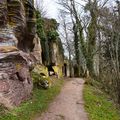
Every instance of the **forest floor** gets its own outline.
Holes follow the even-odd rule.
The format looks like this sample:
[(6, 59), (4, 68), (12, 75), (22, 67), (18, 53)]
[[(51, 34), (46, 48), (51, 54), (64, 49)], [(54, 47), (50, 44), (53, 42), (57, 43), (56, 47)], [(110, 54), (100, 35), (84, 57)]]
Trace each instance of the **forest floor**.
[(56, 98), (50, 105), (47, 111), (41, 115), (36, 118), (35, 120), (88, 120), (87, 114), (84, 109), (83, 93), (84, 81), (83, 79), (73, 78), (71, 79), (70, 79), (66, 81), (64, 86), (61, 91), (61, 92)]

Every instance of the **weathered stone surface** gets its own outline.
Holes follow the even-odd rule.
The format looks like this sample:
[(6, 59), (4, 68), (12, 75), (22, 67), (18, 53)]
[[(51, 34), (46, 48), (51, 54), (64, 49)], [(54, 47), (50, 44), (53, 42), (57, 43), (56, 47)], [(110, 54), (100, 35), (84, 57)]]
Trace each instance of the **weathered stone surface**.
[(42, 55), (42, 50), (41, 46), (40, 39), (36, 33), (34, 40), (33, 39), (34, 46), (32, 54), (36, 59), (40, 65), (41, 63), (42, 65), (42, 58), (41, 53)]
[[(55, 19), (50, 19), (44, 18), (44, 27), (45, 33), (47, 36), (48, 42), (45, 44), (49, 44), (48, 45), (47, 49), (50, 49), (48, 50), (49, 54), (49, 65), (61, 65), (61, 67), (64, 63), (63, 52), (62, 48), (63, 49), (61, 44), (62, 44), (57, 32), (58, 27), (59, 25)], [(51, 35), (54, 33), (56, 35)], [(43, 50), (44, 52), (44, 49)]]
[[(9, 85), (5, 82), (7, 81), (0, 81), (0, 92), (8, 92), (9, 90)], [(4, 80), (4, 77), (3, 78)]]
[(33, 42), (36, 33), (35, 22), (35, 14), (34, 9), (33, 0), (0, 0), (0, 104), (2, 104), (9, 108), (13, 107), (14, 105), (18, 105), (23, 101), (29, 98), (31, 94), (33, 86), (30, 74), (30, 69), (34, 63), (30, 55), (31, 52), (33, 52), (33, 49), (36, 43)]
[(33, 47), (34, 46), (33, 41), (36, 31), (35, 22), (36, 22), (34, 8), (33, 4), (33, 0), (1, 0), (0, 3), (0, 41), (2, 46), (15, 46), (17, 45), (19, 49), (23, 50), (27, 52), (32, 51)]
[[(10, 52), (6, 54), (7, 53), (2, 53), (0, 57), (0, 95), (1, 93), (0, 99), (0, 103), (4, 104), (7, 108), (9, 103), (10, 106), (18, 105), (23, 101), (29, 98), (30, 95), (32, 90), (32, 86), (33, 86), (29, 71), (29, 66), (32, 65), (33, 61), (28, 57), (28, 54), (26, 54), (21, 51), (19, 51), (14, 52)], [(1, 99), (3, 99), (3, 98), (7, 100), (7, 104), (6, 102), (2, 102)]]

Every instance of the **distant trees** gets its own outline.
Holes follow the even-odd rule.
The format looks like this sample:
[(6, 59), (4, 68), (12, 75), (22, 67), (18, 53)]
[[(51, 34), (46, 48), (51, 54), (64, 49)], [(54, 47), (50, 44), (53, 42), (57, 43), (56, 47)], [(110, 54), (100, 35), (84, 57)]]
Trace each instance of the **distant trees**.
[[(114, 1), (106, 0), (82, 0), (84, 1), (83, 5), (75, 0), (59, 0), (59, 4), (63, 7), (61, 8), (66, 14), (68, 19), (71, 19), (71, 26), (73, 26), (73, 30), (72, 31), (74, 43), (75, 55), (75, 62), (77, 65), (78, 76), (80, 76), (89, 71), (91, 77), (95, 79), (99, 79), (99, 80), (102, 84), (104, 89), (113, 96), (118, 103), (120, 103), (120, 3), (118, 0)], [(114, 4), (109, 4), (111, 2)]]
[(76, 70), (75, 74), (76, 72), (76, 76), (80, 77), (85, 71), (85, 67), (86, 65), (82, 62), (85, 61), (83, 54), (83, 52), (86, 52), (85, 47), (84, 39), (83, 34), (83, 29), (81, 21), (80, 14), (76, 7), (76, 4), (74, 0), (59, 0), (59, 4), (63, 6), (64, 9), (63, 10), (69, 17), (70, 19), (71, 17), (72, 29), (72, 33), (74, 37), (72, 38), (74, 38), (74, 42), (75, 56), (76, 65), (75, 65), (77, 70)]
[(72, 30), (71, 27), (71, 23), (68, 22), (66, 18), (66, 13), (65, 15), (64, 11), (60, 11), (60, 21), (61, 23), (62, 31), (59, 31), (61, 37), (63, 41), (62, 42), (67, 51), (68, 54), (69, 64), (70, 77), (74, 76), (73, 75), (73, 66), (72, 59), (74, 55), (74, 50), (72, 37), (73, 37), (71, 34)]
[(100, 52), (100, 77), (102, 82), (104, 86), (104, 88), (119, 104), (120, 102), (120, 11), (119, 13), (120, 7), (120, 2), (118, 1), (117, 1), (115, 6), (111, 9), (107, 7), (101, 9), (101, 15), (100, 24), (101, 22), (100, 30), (101, 34), (100, 47), (101, 45)]

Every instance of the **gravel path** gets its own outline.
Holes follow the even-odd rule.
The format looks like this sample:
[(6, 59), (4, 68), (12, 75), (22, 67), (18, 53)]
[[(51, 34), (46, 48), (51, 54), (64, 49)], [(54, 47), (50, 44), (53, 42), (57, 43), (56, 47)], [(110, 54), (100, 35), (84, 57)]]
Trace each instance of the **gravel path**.
[(65, 84), (61, 91), (61, 92), (51, 104), (48, 110), (49, 111), (47, 111), (41, 115), (42, 116), (35, 119), (36, 120), (88, 120), (87, 115), (87, 114), (84, 109), (84, 107), (83, 94), (82, 96), (83, 92), (84, 81), (83, 79), (73, 78), (71, 79), (69, 79)]

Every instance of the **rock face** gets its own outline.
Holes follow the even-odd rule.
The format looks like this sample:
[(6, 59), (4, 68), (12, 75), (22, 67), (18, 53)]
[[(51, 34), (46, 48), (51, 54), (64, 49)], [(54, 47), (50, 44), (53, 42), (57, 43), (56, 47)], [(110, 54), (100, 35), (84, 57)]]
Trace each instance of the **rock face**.
[(9, 108), (10, 108), (15, 105), (19, 105), (22, 101), (27, 99), (30, 95), (32, 90), (32, 83), (29, 71), (29, 63), (33, 63), (32, 62), (27, 54), (26, 54), (22, 52), (16, 51), (14, 52), (4, 53), (0, 54), (0, 103), (4, 105)]
[(34, 40), (33, 39), (34, 46), (32, 54), (35, 58), (38, 63), (38, 64), (42, 64), (42, 58), (41, 53), (42, 55), (42, 50), (41, 46), (40, 39), (36, 33)]
[[(46, 49), (48, 49), (49, 55), (49, 60), (48, 64), (51, 65), (58, 65), (63, 64), (61, 65), (65, 64), (63, 62), (64, 60), (63, 55), (64, 57), (63, 53), (63, 49), (62, 44), (57, 31), (59, 25), (55, 19), (50, 19), (44, 18), (44, 29), (47, 39), (47, 43), (46, 41), (47, 46)], [(44, 52), (44, 49), (43, 50)]]
[[(17, 45), (19, 49), (26, 51), (26, 52), (31, 51), (32, 51), (33, 45), (33, 39), (35, 35), (35, 16), (33, 4), (33, 0), (1, 0), (0, 3), (0, 35), (1, 41), (0, 39), (1, 44), (4, 43), (4, 45), (8, 45), (9, 43), (9, 47), (11, 45)], [(16, 37), (17, 39), (14, 38)], [(11, 41), (10, 39), (11, 37)]]
[(23, 101), (29, 98), (31, 94), (32, 90), (32, 83), (29, 70), (33, 63), (34, 63), (29, 54), (32, 52), (35, 45), (33, 41), (36, 32), (35, 29), (35, 15), (34, 11), (33, 0), (0, 0), (0, 104), (2, 104), (9, 108), (15, 106), (13, 105), (18, 105)]

